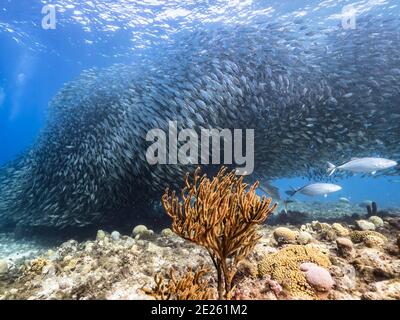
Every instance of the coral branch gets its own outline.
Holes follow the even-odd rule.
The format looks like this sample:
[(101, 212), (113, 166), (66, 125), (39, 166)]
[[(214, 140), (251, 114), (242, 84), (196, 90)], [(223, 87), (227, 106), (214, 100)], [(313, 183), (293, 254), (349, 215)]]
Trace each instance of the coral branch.
[(243, 183), (243, 177), (237, 177), (234, 171), (228, 173), (226, 168), (222, 167), (216, 176), (211, 180), (205, 175), (200, 176), (200, 171), (198, 167), (191, 178), (187, 173), (185, 180), (185, 186), (181, 194), (181, 202), (174, 191), (166, 190), (162, 198), (162, 202), (165, 210), (172, 219), (172, 230), (181, 237), (204, 247), (208, 250), (217, 271), (219, 299), (229, 298), (232, 287), (232, 281), (236, 273), (238, 263), (246, 257), (254, 247), (260, 237), (256, 234), (256, 226), (264, 222), (276, 207), (276, 203), (271, 207), (271, 199), (264, 196), (260, 198), (256, 193), (258, 182), (249, 187), (247, 184)]
[(207, 281), (202, 279), (209, 270), (200, 266), (199, 270), (194, 272), (189, 268), (186, 273), (181, 279), (177, 279), (173, 270), (171, 268), (169, 275), (169, 281), (164, 281), (164, 276), (160, 273), (156, 274), (154, 278), (155, 282), (155, 287), (151, 289), (147, 288), (142, 289), (145, 293), (159, 300), (210, 300), (214, 298), (214, 292), (210, 287)]

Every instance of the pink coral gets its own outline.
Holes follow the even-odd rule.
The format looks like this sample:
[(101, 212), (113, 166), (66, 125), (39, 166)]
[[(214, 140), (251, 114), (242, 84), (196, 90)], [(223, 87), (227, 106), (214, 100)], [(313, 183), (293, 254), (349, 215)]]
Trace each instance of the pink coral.
[(324, 268), (317, 265), (313, 263), (304, 263), (300, 265), (300, 269), (305, 272), (305, 276), (308, 283), (316, 290), (322, 292), (326, 292), (330, 291), (334, 284), (334, 282), (329, 272)]

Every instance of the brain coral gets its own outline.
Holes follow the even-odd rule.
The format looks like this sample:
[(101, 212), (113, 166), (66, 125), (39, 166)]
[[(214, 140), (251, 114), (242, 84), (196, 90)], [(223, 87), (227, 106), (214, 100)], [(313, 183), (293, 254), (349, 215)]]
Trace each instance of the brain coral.
[(279, 227), (274, 230), (273, 235), (275, 239), (279, 244), (290, 243), (295, 241), (297, 236), (297, 233), (288, 228), (284, 227)]
[(346, 228), (341, 225), (342, 224), (337, 223), (333, 223), (332, 226), (332, 228), (339, 237), (345, 237), (349, 235), (350, 233), (350, 231)]
[(355, 231), (351, 232), (350, 237), (353, 242), (356, 243), (364, 242), (366, 240), (371, 236), (380, 238), (385, 241), (388, 239), (383, 235), (381, 233), (370, 230), (365, 230), (367, 231)]
[(265, 256), (258, 266), (258, 271), (260, 276), (269, 275), (272, 279), (277, 281), (291, 297), (308, 298), (316, 298), (316, 292), (311, 285), (307, 283), (304, 273), (300, 270), (300, 265), (307, 262), (311, 262), (323, 267), (330, 267), (330, 261), (328, 256), (312, 246), (306, 245), (290, 245), (277, 252)]
[(383, 237), (379, 237), (374, 235), (367, 235), (363, 240), (364, 244), (368, 247), (372, 248), (379, 247), (384, 245), (386, 241), (385, 240)]

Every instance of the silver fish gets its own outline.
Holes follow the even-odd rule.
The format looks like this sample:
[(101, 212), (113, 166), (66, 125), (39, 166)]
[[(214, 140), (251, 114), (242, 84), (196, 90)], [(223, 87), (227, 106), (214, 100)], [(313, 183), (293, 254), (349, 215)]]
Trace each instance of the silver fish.
[(392, 167), (397, 166), (397, 162), (395, 161), (383, 158), (353, 158), (353, 159), (339, 166), (336, 166), (328, 161), (328, 172), (330, 177), (337, 170), (343, 170), (350, 171), (356, 173), (368, 173), (375, 174), (379, 170), (388, 169)]
[(327, 183), (314, 183), (302, 187), (297, 189), (293, 189), (285, 192), (290, 196), (294, 196), (298, 193), (309, 196), (313, 196), (324, 195), (325, 197), (330, 193), (336, 192), (342, 189), (342, 187), (338, 185)]

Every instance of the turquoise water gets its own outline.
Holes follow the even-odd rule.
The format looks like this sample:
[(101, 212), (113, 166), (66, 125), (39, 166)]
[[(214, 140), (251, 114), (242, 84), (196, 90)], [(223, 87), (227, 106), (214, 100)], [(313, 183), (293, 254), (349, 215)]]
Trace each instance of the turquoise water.
[[(364, 201), (368, 200), (375, 201), (382, 207), (400, 207), (400, 186), (396, 179), (383, 177), (377, 178), (353, 177), (348, 179), (338, 180), (337, 182), (342, 188), (342, 190), (336, 193), (327, 196), (309, 197), (301, 195), (297, 197), (299, 200), (306, 201), (337, 202), (342, 197), (347, 198), (351, 203), (360, 204)], [(297, 178), (293, 179), (280, 179), (273, 184), (283, 190), (286, 190), (291, 187), (299, 187), (309, 184), (310, 180), (303, 178)]]

